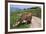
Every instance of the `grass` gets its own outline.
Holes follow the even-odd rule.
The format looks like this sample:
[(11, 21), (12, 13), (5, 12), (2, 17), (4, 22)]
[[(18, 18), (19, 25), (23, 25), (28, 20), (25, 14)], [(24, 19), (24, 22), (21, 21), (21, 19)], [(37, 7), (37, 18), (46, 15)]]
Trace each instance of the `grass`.
[(29, 28), (30, 25), (29, 24), (21, 23), (15, 28)]

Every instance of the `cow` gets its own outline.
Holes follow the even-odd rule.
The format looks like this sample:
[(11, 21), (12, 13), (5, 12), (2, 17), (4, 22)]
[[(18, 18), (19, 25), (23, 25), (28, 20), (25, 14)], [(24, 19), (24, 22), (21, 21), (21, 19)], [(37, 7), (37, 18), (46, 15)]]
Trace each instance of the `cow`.
[(15, 27), (19, 24), (22, 23), (30, 24), (32, 19), (32, 13), (25, 13), (23, 14), (22, 14), (20, 19), (17, 19), (15, 24), (12, 26)]

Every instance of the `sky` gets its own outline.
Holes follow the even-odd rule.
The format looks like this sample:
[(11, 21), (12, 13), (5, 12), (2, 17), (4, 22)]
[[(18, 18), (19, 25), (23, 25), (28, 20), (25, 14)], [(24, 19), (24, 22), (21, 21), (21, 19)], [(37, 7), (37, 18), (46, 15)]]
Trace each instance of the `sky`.
[(24, 9), (28, 8), (32, 8), (32, 6), (28, 5), (10, 5), (10, 7), (15, 7), (16, 8), (23, 9), (26, 8)]

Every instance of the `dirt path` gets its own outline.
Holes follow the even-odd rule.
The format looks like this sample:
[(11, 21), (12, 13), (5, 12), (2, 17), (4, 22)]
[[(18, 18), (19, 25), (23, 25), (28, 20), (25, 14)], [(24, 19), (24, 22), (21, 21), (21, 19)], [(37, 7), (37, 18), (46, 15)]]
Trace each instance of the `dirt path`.
[(41, 27), (41, 19), (37, 17), (33, 16), (32, 17), (32, 28), (37, 28)]

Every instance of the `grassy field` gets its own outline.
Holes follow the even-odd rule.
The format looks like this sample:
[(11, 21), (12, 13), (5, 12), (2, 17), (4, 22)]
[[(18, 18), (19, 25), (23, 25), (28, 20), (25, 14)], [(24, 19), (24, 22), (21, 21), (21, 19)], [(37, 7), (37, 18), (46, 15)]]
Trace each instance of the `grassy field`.
[(30, 25), (25, 23), (25, 24), (20, 23), (17, 27), (13, 27), (13, 24), (15, 24), (17, 19), (21, 18), (19, 14), (24, 14), (25, 12), (30, 13), (32, 13), (32, 15), (37, 17), (41, 18), (41, 8), (39, 7), (34, 7), (26, 9), (25, 9), (12, 12), (10, 12), (10, 29), (19, 28), (29, 28), (30, 26)]

